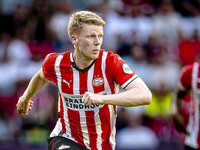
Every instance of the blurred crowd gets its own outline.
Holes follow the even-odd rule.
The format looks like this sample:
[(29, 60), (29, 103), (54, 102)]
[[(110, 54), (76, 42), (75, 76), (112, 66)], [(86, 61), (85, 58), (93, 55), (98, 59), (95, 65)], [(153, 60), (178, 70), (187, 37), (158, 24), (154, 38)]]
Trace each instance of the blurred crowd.
[[(33, 110), (29, 112), (28, 116), (21, 116), (17, 114), (16, 105), (18, 99), (24, 91), (33, 75), (42, 67), (43, 60), (48, 53), (57, 52), (59, 53), (74, 50), (67, 32), (67, 27), (70, 15), (79, 10), (89, 10), (95, 12), (103, 18), (106, 22), (104, 29), (104, 40), (102, 48), (120, 55), (124, 59), (131, 69), (139, 75), (151, 90), (153, 99), (151, 105), (130, 108), (118, 107), (117, 132), (116, 137), (117, 145), (116, 149), (122, 150), (127, 149), (150, 149), (154, 150), (168, 149), (179, 150), (183, 148), (184, 135), (176, 130), (171, 119), (170, 110), (171, 99), (182, 66), (191, 63), (200, 59), (200, 0), (100, 0), (0, 0), (0, 147), (11, 148), (21, 146), (42, 146), (46, 144), (46, 139), (53, 128), (57, 119), (57, 91), (56, 86), (52, 83), (48, 83), (33, 99), (34, 103)], [(189, 104), (187, 98), (184, 103), (183, 114), (187, 117)]]

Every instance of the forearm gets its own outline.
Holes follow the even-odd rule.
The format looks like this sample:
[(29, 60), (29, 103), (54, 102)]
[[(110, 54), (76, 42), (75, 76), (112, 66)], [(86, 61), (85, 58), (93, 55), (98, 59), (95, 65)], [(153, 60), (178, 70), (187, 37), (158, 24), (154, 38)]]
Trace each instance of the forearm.
[(145, 89), (138, 88), (135, 88), (128, 90), (121, 93), (110, 95), (106, 95), (102, 97), (104, 105), (105, 104), (107, 104), (116, 105), (129, 107), (143, 105), (150, 104), (152, 96), (151, 97), (151, 92)]
[(177, 89), (173, 94), (172, 98), (171, 107), (171, 114), (173, 115), (179, 113), (182, 107), (182, 103), (183, 99), (188, 92), (189, 91), (183, 91), (179, 89)]
[(137, 79), (130, 83), (125, 89), (125, 91), (117, 94), (105, 95), (100, 95), (88, 92), (85, 92), (84, 97), (83, 95), (82, 101), (86, 104), (90, 105), (91, 106), (93, 104), (103, 104), (116, 105), (129, 107), (134, 106), (150, 104), (152, 99), (152, 96), (150, 91), (143, 81), (139, 78), (137, 78)]
[(42, 70), (39, 71), (39, 72), (35, 74), (29, 83), (28, 87), (27, 88), (22, 96), (24, 97), (24, 100), (28, 101), (41, 89), (50, 81), (44, 79), (44, 77), (40, 74), (42, 74)]
[(177, 91), (173, 93), (171, 105), (171, 112), (172, 120), (177, 130), (183, 132), (187, 134), (187, 131), (184, 125), (185, 125), (185, 119), (180, 113), (182, 106), (182, 102), (184, 97), (187, 93), (187, 91), (182, 91), (179, 89), (177, 89)]

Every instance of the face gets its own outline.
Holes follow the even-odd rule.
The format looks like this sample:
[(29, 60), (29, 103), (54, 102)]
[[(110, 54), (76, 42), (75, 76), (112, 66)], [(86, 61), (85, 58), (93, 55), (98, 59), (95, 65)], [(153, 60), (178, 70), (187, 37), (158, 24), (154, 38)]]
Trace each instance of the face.
[(74, 35), (71, 37), (72, 41), (72, 42), (75, 46), (76, 55), (78, 55), (78, 57), (88, 61), (97, 59), (97, 58), (99, 54), (100, 48), (102, 44), (103, 40), (103, 27), (101, 26), (90, 24), (83, 24), (83, 27), (79, 34)]

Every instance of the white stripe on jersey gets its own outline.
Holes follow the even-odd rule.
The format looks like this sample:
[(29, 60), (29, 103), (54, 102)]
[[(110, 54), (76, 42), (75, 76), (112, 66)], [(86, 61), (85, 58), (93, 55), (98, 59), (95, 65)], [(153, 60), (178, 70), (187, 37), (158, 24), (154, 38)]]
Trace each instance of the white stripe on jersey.
[[(99, 108), (95, 113), (94, 120), (96, 125), (97, 139), (97, 147), (99, 147), (99, 150), (103, 149), (102, 148), (101, 146), (102, 142), (101, 134), (102, 132), (100, 119), (99, 114)], [(94, 90), (92, 84), (93, 86), (92, 79), (93, 81), (94, 68), (94, 64), (88, 71), (88, 75), (87, 80), (88, 80), (87, 84), (88, 90), (89, 92), (94, 93)], [(102, 93), (98, 93), (101, 95), (102, 95)]]
[[(114, 125), (115, 120), (113, 119), (114, 117), (114, 113), (115, 115), (113, 105), (108, 105), (110, 114), (110, 124), (112, 133), (111, 134), (109, 141), (113, 149), (114, 149), (115, 145), (115, 131), (114, 132), (113, 130), (113, 129), (115, 130), (115, 124)], [(106, 64), (107, 52), (103, 52), (102, 61), (102, 66), (101, 64), (103, 76), (105, 80), (104, 79), (104, 84), (106, 93), (110, 94), (112, 93), (109, 85), (107, 79), (105, 72), (106, 72)]]
[(194, 132), (193, 131), (194, 135), (193, 135), (196, 141), (197, 147), (198, 149), (198, 144), (197, 139), (198, 141), (199, 126), (199, 97), (200, 91), (197, 87), (198, 79), (199, 79), (198, 77), (199, 71), (198, 73), (199, 63), (194, 63), (192, 78), (192, 84), (194, 91), (195, 97), (194, 95), (195, 101), (195, 117), (194, 121), (195, 131), (193, 128)]
[(199, 66), (199, 63), (194, 63), (193, 69), (192, 72), (192, 83), (193, 89), (195, 92), (196, 93), (200, 94), (200, 89), (198, 89), (197, 84), (198, 82), (199, 84), (200, 78), (198, 78), (198, 74), (199, 74), (198, 70)]
[[(86, 121), (86, 117), (85, 110), (83, 109), (81, 110), (79, 110), (80, 120), (80, 124), (83, 136), (83, 141), (85, 145), (89, 148), (90, 139), (89, 137), (88, 130), (86, 122), (88, 121)], [(76, 95), (80, 95), (80, 87), (79, 83), (80, 83), (79, 71), (72, 67), (73, 69), (73, 91), (74, 93), (72, 94)], [(91, 82), (87, 82), (87, 84), (92, 83), (93, 74), (94, 70), (94, 66), (92, 67), (93, 69), (89, 68), (92, 69), (88, 71), (92, 72), (92, 76), (89, 77), (91, 78), (88, 77), (89, 80), (90, 78)], [(71, 61), (73, 62), (73, 58), (72, 54), (74, 53), (71, 53), (70, 56)], [(94, 91), (92, 87), (90, 85), (90, 89), (92, 93)]]
[[(64, 56), (60, 55), (56, 58), (56, 61), (54, 67), (57, 79), (57, 84), (60, 91), (62, 92), (61, 83), (62, 79), (61, 76), (60, 67), (59, 66), (61, 61), (63, 57)], [(58, 107), (58, 112), (60, 112), (60, 96), (59, 98), (58, 102), (59, 100)]]
[(88, 70), (87, 83), (87, 87), (89, 92), (94, 93), (93, 84), (92, 82), (94, 73), (94, 65)]
[(86, 116), (85, 111), (80, 111), (80, 123), (83, 136), (84, 143), (89, 149), (90, 144), (90, 140), (88, 132), (87, 123), (86, 125), (87, 120), (86, 122)]
[(61, 76), (60, 67), (59, 65), (63, 57), (64, 56), (60, 55), (56, 58), (56, 61), (54, 67), (57, 78), (58, 83), (58, 87), (62, 92), (61, 85), (61, 78), (62, 80)]
[[(62, 79), (60, 69), (60, 63), (63, 57), (63, 55), (58, 55), (58, 57), (56, 59), (55, 66), (54, 66), (57, 79), (58, 83), (56, 84), (58, 84), (58, 88), (61, 94), (60, 94), (62, 99), (64, 115), (63, 117), (64, 117), (66, 131), (67, 133), (71, 138), (71, 132), (72, 131), (68, 130), (67, 129), (71, 129), (68, 127), (66, 128), (66, 124), (67, 125), (69, 126), (68, 121), (68, 116), (67, 111), (64, 110), (66, 110), (66, 106), (63, 99), (64, 99), (63, 95), (62, 94), (62, 87), (61, 89)], [(62, 124), (61, 126), (61, 131), (62, 129)], [(59, 109), (60, 111), (60, 108)]]
[[(187, 127), (187, 131), (191, 134), (189, 135), (190, 136), (186, 135), (185, 144), (191, 147), (196, 149), (197, 147), (198, 149), (198, 144), (197, 139), (198, 141), (197, 137), (198, 139), (199, 125), (198, 127), (199, 121), (199, 101), (196, 97), (194, 100), (195, 109), (194, 111), (192, 107), (191, 109), (192, 106), (190, 106), (190, 111), (188, 124)], [(193, 116), (193, 111), (196, 114), (194, 115)]]
[(186, 90), (182, 85), (180, 81), (179, 81), (177, 85), (179, 89), (180, 88), (182, 91), (186, 91)]
[(114, 120), (115, 122), (116, 117), (115, 119), (114, 115), (111, 114), (115, 114), (114, 110), (113, 106), (114, 107), (113, 105), (108, 105), (109, 107), (110, 115), (110, 119), (111, 131), (112, 131), (111, 135), (109, 139), (110, 143), (111, 143), (112, 149), (114, 149), (115, 141), (115, 133), (116, 135), (115, 125), (113, 121)]
[[(190, 110), (189, 119), (187, 127), (187, 129), (190, 133), (190, 135), (188, 136), (186, 136), (185, 144), (193, 148), (198, 148), (198, 141), (199, 125), (199, 98), (200, 90), (197, 88), (198, 78), (199, 80), (198, 76), (199, 72), (198, 71), (199, 65), (198, 63), (194, 63), (193, 69), (192, 72), (192, 85), (194, 97), (194, 98), (195, 99), (191, 99), (190, 105), (193, 102), (194, 102), (194, 105), (192, 106), (190, 106)], [(195, 106), (195, 110), (192, 109), (194, 108), (193, 106)], [(193, 101), (191, 100), (195, 100)], [(194, 115), (193, 113), (194, 111)]]
[[(89, 147), (89, 136), (86, 121), (87, 123), (86, 118), (85, 111), (83, 110), (79, 110), (80, 120), (80, 124), (82, 132), (84, 138), (83, 139), (84, 144), (88, 147)], [(80, 89), (79, 91), (80, 86), (79, 84), (80, 82), (79, 71), (74, 68), (73, 69), (73, 91), (74, 93), (72, 94), (76, 95), (80, 95)], [(71, 55), (72, 57), (72, 52)]]
[(124, 88), (123, 89), (133, 80), (135, 80), (138, 76), (136, 74), (132, 77), (120, 87)]
[(102, 60), (101, 69), (102, 67), (102, 72), (104, 80), (104, 87), (105, 91), (107, 94), (111, 94), (111, 90), (107, 80), (107, 78), (105, 74), (106, 70), (105, 72), (106, 66), (106, 64), (107, 52), (103, 52)]
[(60, 117), (56, 123), (56, 125), (50, 135), (50, 137), (54, 137), (59, 135), (58, 134), (62, 129), (62, 125), (60, 119)]
[(72, 94), (76, 95), (80, 95), (79, 86), (80, 88), (79, 81), (79, 73), (74, 67), (73, 70), (73, 91), (74, 93)]
[(97, 112), (95, 112), (95, 118), (94, 116), (96, 126), (97, 138), (97, 148), (100, 148), (97, 150), (102, 150), (102, 146), (100, 145), (102, 145), (102, 141), (101, 134), (102, 134), (101, 123), (99, 113), (99, 108)]

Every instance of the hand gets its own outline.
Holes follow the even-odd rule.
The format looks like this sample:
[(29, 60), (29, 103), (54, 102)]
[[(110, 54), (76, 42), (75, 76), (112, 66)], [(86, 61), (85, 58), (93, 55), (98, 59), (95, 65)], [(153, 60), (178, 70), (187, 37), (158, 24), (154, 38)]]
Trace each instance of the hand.
[(100, 95), (88, 92), (85, 92), (82, 99), (82, 102), (90, 106), (92, 106), (94, 104), (102, 104), (103, 99), (102, 101), (102, 95)]
[(186, 129), (184, 125), (185, 120), (183, 116), (182, 116), (178, 113), (174, 114), (173, 113), (172, 118), (173, 122), (177, 130), (186, 134), (189, 135), (189, 133)]
[(17, 108), (18, 113), (21, 115), (28, 115), (28, 111), (29, 111), (33, 108), (31, 108), (33, 105), (33, 101), (31, 100), (27, 101), (29, 102), (25, 101), (25, 100), (23, 96), (21, 97), (20, 97), (16, 106)]

